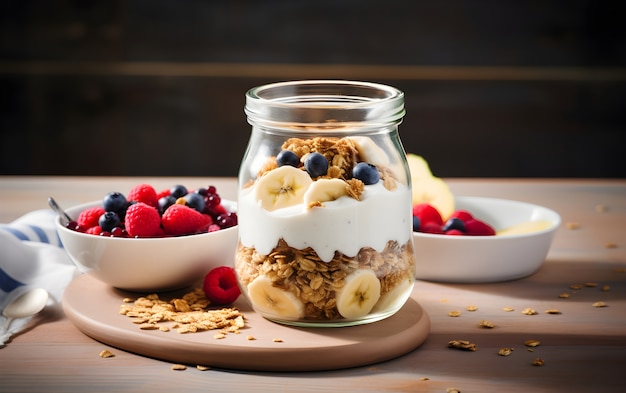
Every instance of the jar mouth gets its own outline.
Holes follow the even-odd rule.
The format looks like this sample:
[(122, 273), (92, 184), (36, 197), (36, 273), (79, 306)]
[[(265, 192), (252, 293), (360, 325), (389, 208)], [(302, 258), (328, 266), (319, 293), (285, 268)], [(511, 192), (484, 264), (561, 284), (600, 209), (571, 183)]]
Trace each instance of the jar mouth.
[(400, 123), (405, 113), (403, 92), (391, 86), (368, 82), (336, 80), (306, 80), (275, 83), (252, 88), (246, 94), (245, 112), (251, 124), (292, 131), (301, 128), (309, 129), (318, 127), (323, 129), (346, 128), (358, 124), (358, 128), (387, 126)]

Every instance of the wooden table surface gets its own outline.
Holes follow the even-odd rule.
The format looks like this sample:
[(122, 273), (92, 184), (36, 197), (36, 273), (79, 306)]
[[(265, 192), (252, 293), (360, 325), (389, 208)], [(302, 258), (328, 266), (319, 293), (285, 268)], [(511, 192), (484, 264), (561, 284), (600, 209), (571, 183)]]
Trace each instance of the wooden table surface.
[[(432, 323), (430, 336), (421, 347), (399, 358), (365, 367), (333, 371), (301, 373), (246, 372), (222, 369), (173, 371), (169, 363), (111, 348), (84, 335), (61, 313), (47, 312), (42, 323), (17, 336), (0, 351), (0, 392), (88, 392), (261, 391), (283, 391), (306, 392), (333, 391), (445, 392), (449, 387), (464, 392), (567, 392), (626, 391), (626, 347), (626, 180), (504, 179), (446, 179), (455, 194), (516, 199), (546, 206), (560, 213), (563, 221), (544, 265), (532, 276), (512, 282), (472, 285), (417, 282), (413, 296), (429, 315)], [(161, 189), (178, 183), (193, 187), (215, 184), (224, 198), (235, 199), (236, 181), (230, 178), (87, 178), (65, 177), (0, 177), (0, 222), (6, 223), (29, 211), (46, 208), (46, 198), (52, 194), (63, 207), (98, 199), (110, 190), (126, 191), (139, 182), (148, 182)], [(447, 342), (456, 339), (470, 340), (477, 345), (477, 352), (466, 352), (447, 348)], [(508, 358), (496, 354), (501, 347), (514, 347), (513, 353)], [(117, 356), (105, 360), (98, 355), (104, 349), (110, 349)], [(492, 329), (479, 328), (480, 320), (490, 320), (497, 325)], [(530, 351), (523, 343), (531, 338), (542, 343)], [(522, 315), (523, 308), (534, 308), (538, 315)], [(544, 366), (531, 365), (536, 358), (544, 359)], [(448, 312), (461, 310), (461, 317), (449, 317)], [(467, 305), (477, 305), (478, 311), (466, 312)], [(608, 307), (593, 307), (594, 302), (604, 302)], [(558, 309), (561, 314), (546, 314), (548, 309)], [(571, 289), (571, 284), (582, 284), (581, 289)], [(513, 307), (516, 311), (504, 312), (503, 307)], [(559, 298), (565, 292), (572, 294), (569, 298)], [(575, 222), (578, 229), (569, 228)]]

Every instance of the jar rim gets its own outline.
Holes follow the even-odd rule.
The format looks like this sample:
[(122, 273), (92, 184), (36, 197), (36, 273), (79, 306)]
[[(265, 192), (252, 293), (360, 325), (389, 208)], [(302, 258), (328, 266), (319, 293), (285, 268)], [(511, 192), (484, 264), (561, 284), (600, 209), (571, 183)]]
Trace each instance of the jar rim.
[(404, 93), (397, 88), (379, 83), (343, 80), (299, 80), (273, 83), (255, 87), (247, 91), (245, 110), (249, 122), (253, 125), (263, 125), (274, 128), (292, 130), (299, 127), (344, 127), (348, 125), (371, 126), (386, 126), (400, 123), (405, 114), (404, 101)]

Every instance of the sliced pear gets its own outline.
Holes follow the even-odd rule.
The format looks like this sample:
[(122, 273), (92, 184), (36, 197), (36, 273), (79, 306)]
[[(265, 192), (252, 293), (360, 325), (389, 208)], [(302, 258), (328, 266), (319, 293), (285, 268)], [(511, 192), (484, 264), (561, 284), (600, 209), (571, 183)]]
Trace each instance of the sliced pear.
[(359, 269), (347, 276), (343, 287), (336, 295), (336, 303), (338, 311), (345, 319), (354, 319), (362, 317), (368, 314), (379, 300), (380, 296), (381, 285), (375, 273), (371, 270)]
[(307, 172), (288, 165), (285, 165), (266, 173), (258, 180), (254, 190), (256, 200), (260, 201), (263, 208), (270, 211), (303, 203), (305, 193), (313, 181)]
[(296, 320), (304, 317), (305, 308), (303, 303), (292, 293), (277, 287), (273, 285), (270, 278), (264, 275), (260, 275), (247, 286), (248, 296), (255, 309), (261, 313), (275, 316), (289, 320)]

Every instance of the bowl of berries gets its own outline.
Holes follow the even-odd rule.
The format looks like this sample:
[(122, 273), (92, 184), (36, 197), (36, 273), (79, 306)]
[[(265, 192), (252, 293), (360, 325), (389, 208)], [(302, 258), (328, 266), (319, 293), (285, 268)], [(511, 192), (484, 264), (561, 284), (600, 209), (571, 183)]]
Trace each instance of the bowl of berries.
[(233, 265), (237, 239), (237, 215), (235, 202), (221, 199), (214, 186), (189, 190), (180, 184), (159, 192), (148, 184), (139, 184), (125, 194), (117, 191), (108, 193), (100, 200), (65, 209), (71, 220), (65, 224), (60, 217), (56, 218), (56, 227), (64, 248), (72, 260), (82, 272), (88, 272), (100, 280), (116, 288), (133, 291), (159, 291), (183, 288), (199, 280), (209, 271), (218, 266)]
[(531, 275), (541, 267), (548, 253), (555, 233), (561, 222), (560, 215), (551, 209), (534, 204), (512, 200), (493, 198), (465, 196), (455, 196), (444, 181), (433, 176), (423, 158), (409, 155), (413, 189), (413, 233), (417, 279), (440, 282), (461, 283), (481, 283), (510, 281)]

